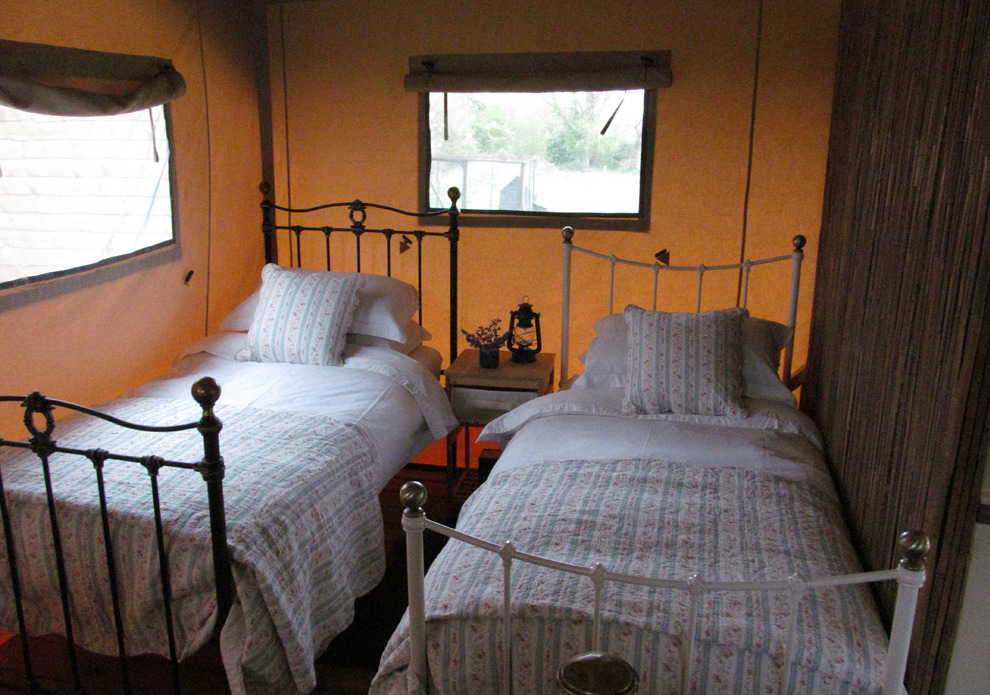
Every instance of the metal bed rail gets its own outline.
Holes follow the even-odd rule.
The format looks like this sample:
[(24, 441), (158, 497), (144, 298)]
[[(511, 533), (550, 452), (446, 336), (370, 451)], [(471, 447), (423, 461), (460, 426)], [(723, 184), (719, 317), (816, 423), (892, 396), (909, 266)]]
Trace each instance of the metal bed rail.
[[(688, 693), (692, 675), (699, 603), (706, 594), (729, 591), (750, 592), (787, 591), (790, 595), (790, 612), (787, 633), (788, 656), (781, 664), (780, 693), (789, 693), (797, 644), (798, 605), (803, 595), (819, 588), (891, 581), (898, 583), (895, 611), (890, 636), (882, 694), (901, 695), (918, 595), (926, 579), (925, 560), (931, 545), (927, 535), (920, 531), (906, 531), (898, 538), (903, 558), (896, 569), (806, 579), (795, 576), (779, 581), (747, 582), (703, 581), (696, 575), (683, 580), (636, 576), (612, 572), (603, 563), (581, 566), (517, 550), (511, 540), (497, 543), (482, 539), (428, 519), (423, 508), (427, 499), (426, 487), (414, 480), (401, 487), (400, 496), (404, 509), (402, 523), (406, 536), (410, 639), (410, 668), (419, 683), (427, 683), (429, 671), (427, 663), (423, 532), (429, 530), (500, 556), (503, 564), (502, 631), (501, 654), (511, 655), (510, 637), (512, 620), (511, 574), (513, 562), (518, 561), (586, 577), (594, 584), (592, 644), (588, 645), (588, 654), (601, 654), (600, 625), (604, 588), (609, 581), (665, 589), (683, 590), (690, 595), (690, 610), (681, 645), (682, 678), (680, 692)], [(502, 663), (502, 693), (508, 693), (511, 682), (511, 659), (505, 658)]]
[[(30, 436), (25, 440), (0, 439), (0, 447), (30, 450), (37, 456), (44, 478), (47, 507), (73, 692), (84, 693), (78, 648), (74, 638), (70, 597), (74, 589), (66, 568), (65, 554), (59, 524), (59, 508), (50, 463), (52, 454), (66, 454), (80, 457), (92, 464), (99, 497), (99, 508), (112, 607), (121, 685), (125, 693), (133, 692), (126, 645), (126, 636), (112, 535), (112, 521), (103, 474), (106, 465), (141, 465), (147, 472), (156, 529), (155, 539), (164, 611), (164, 629), (167, 634), (173, 694), (180, 692), (178, 661), (172, 607), (172, 595), (157, 475), (162, 468), (170, 467), (198, 472), (205, 480), (210, 519), (212, 553), (218, 610), (215, 632), (217, 638), (230, 610), (233, 594), (233, 581), (227, 544), (226, 525), (223, 491), (224, 461), (220, 453), (219, 436), (223, 425), (212, 410), (220, 394), (220, 387), (213, 378), (206, 377), (193, 384), (192, 395), (202, 409), (202, 416), (197, 421), (171, 426), (153, 426), (131, 423), (87, 407), (46, 397), (37, 392), (24, 396), (0, 396), (0, 402), (17, 402), (25, 409), (24, 422)], [(83, 449), (59, 446), (56, 440), (55, 408), (61, 408), (98, 418), (127, 429), (165, 434), (197, 429), (203, 437), (203, 459), (195, 462), (171, 461), (155, 455), (138, 456), (117, 454), (99, 448)], [(19, 574), (14, 529), (0, 466), (0, 516), (3, 522), (5, 547), (17, 618), (26, 686), (3, 683), (7, 687), (32, 693), (54, 692), (41, 685), (43, 677), (37, 673), (24, 608), (24, 591)]]
[[(332, 270), (330, 238), (336, 231), (354, 235), (357, 272), (361, 272), (362, 258), (362, 239), (365, 234), (380, 235), (385, 243), (386, 275), (392, 276), (392, 237), (398, 237), (398, 254), (406, 252), (413, 244), (411, 237), (415, 239), (417, 256), (417, 289), (419, 293), (418, 322), (423, 325), (422, 293), (423, 289), (423, 242), (427, 237), (445, 238), (449, 245), (449, 307), (450, 347), (449, 360), (453, 361), (457, 354), (458, 332), (457, 328), (459, 212), (457, 204), (461, 194), (455, 186), (447, 191), (451, 203), (450, 208), (431, 213), (412, 212), (389, 206), (364, 202), (360, 200), (325, 204), (306, 208), (296, 208), (277, 205), (266, 196), (261, 205), (263, 213), (262, 229), (265, 237), (266, 262), (278, 263), (278, 231), (285, 231), (289, 252), (289, 266), (302, 267), (302, 233), (307, 232), (322, 233), (324, 237), (324, 264), (326, 270)], [(448, 218), (449, 224), (447, 231), (425, 231), (421, 229), (370, 228), (367, 223), (368, 213), (372, 208), (408, 217), (427, 218)], [(292, 224), (292, 217), (339, 209), (347, 209), (349, 222), (346, 226)], [(276, 224), (276, 211), (289, 215), (289, 224)]]

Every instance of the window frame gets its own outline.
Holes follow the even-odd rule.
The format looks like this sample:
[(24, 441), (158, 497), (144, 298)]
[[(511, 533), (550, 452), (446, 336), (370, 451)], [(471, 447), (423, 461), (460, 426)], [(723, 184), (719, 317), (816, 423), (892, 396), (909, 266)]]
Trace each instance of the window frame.
[[(659, 88), (670, 86), (672, 80), (670, 68), (670, 51), (616, 51), (610, 52), (412, 56), (409, 60), (410, 71), (406, 78), (406, 90), (418, 92), (417, 136), (417, 205), (421, 215), (437, 211), (429, 201), (432, 154), (430, 122), (430, 93), (455, 92), (491, 92), (612, 91), (624, 89), (644, 89), (643, 126), (640, 171), (639, 212), (594, 214), (530, 211), (507, 211), (461, 210), (460, 225), (470, 227), (559, 228), (566, 225), (579, 225), (586, 229), (646, 232), (650, 229), (655, 159)], [(422, 222), (429, 225), (430, 218), (423, 217)]]
[[(657, 103), (657, 89), (646, 89), (644, 95), (644, 114), (640, 169), (639, 214), (617, 213), (603, 213), (599, 214), (528, 211), (503, 211), (462, 210), (458, 220), (462, 226), (556, 228), (577, 224), (586, 229), (648, 232), (650, 224), (655, 146)], [(429, 93), (420, 93), (418, 108), (418, 203), (420, 212), (425, 215), (438, 210), (429, 206), (430, 177), (432, 161), (432, 152), (429, 116)]]

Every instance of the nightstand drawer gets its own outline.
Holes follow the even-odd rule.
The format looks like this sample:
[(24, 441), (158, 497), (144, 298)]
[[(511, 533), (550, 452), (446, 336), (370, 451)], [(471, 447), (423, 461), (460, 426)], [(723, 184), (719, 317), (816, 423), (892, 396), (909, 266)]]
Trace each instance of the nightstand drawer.
[(537, 391), (526, 391), (461, 387), (452, 387), (451, 392), (451, 404), (455, 414), (461, 422), (487, 422), (524, 403), (537, 397)]

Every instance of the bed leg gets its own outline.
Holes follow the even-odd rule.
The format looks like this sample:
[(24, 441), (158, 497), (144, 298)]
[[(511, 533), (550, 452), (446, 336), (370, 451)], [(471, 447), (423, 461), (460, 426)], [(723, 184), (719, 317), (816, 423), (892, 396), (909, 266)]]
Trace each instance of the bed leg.
[(884, 695), (900, 695), (904, 690), (903, 682), (913, 627), (918, 594), (926, 579), (925, 560), (930, 548), (930, 541), (927, 535), (920, 531), (907, 531), (901, 535), (899, 541), (902, 552), (902, 559), (897, 569), (898, 589), (888, 651), (888, 658), (883, 691)]
[(418, 683), (424, 693), (427, 687), (424, 568), (423, 532), (425, 527), (425, 514), (423, 507), (427, 499), (427, 489), (419, 482), (411, 481), (403, 485), (400, 491), (400, 499), (404, 508), (402, 522), (406, 535), (407, 568), (410, 635), (410, 670), (413, 681), (409, 684)]

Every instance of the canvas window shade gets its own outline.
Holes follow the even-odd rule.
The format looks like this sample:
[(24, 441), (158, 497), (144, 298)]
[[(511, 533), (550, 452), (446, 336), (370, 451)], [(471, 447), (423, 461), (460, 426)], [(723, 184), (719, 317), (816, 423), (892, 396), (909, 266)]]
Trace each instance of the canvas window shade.
[(608, 52), (430, 55), (412, 56), (409, 60), (409, 73), (405, 79), (405, 90), (413, 92), (530, 92), (579, 91), (607, 91), (629, 89), (654, 89), (671, 86), (671, 51), (612, 51)]
[(167, 59), (0, 40), (0, 104), (23, 111), (56, 116), (105, 116), (133, 112), (164, 104), (184, 94), (186, 87), (184, 80)]

